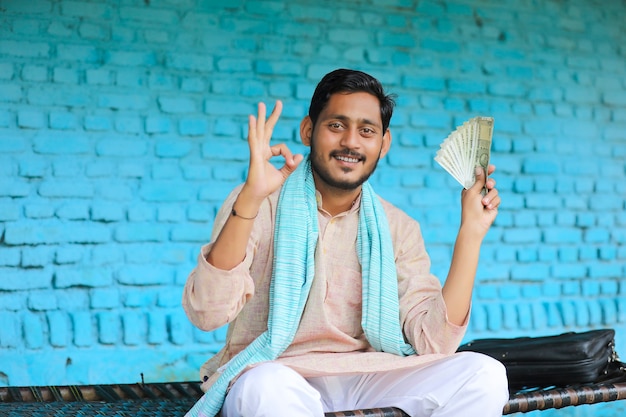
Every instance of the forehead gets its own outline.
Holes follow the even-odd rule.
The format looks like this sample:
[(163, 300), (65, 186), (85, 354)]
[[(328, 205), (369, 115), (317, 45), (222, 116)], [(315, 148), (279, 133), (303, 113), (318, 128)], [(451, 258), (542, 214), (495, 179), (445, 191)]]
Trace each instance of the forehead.
[(332, 94), (326, 106), (320, 115), (320, 119), (339, 118), (355, 121), (367, 121), (375, 124), (382, 125), (380, 107), (380, 103), (377, 97), (369, 93), (363, 92), (355, 92), (353, 93), (338, 93)]

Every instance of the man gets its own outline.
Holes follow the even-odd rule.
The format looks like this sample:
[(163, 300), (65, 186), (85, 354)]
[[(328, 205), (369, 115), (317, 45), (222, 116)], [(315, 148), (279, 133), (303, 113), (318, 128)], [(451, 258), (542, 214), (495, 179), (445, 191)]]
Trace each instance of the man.
[[(230, 322), (225, 347), (201, 368), (205, 394), (187, 415), (192, 416), (323, 416), (324, 412), (394, 406), (413, 416), (499, 416), (509, 396), (504, 368), (498, 361), (476, 353), (455, 353), (466, 329), (480, 246), (497, 213), (500, 199), (493, 180), (477, 169), (477, 184), (462, 193), (462, 219), (448, 276), (443, 287), (432, 274), (418, 223), (394, 206), (376, 196), (367, 180), (390, 148), (392, 138), (389, 128), (394, 102), (376, 79), (362, 72), (342, 69), (327, 74), (319, 83), (312, 98), (309, 113), (300, 124), (301, 141), (311, 149), (308, 158), (292, 154), (285, 144), (270, 145), (271, 134), (283, 107), (279, 100), (267, 120), (264, 103), (258, 105), (258, 117), (250, 116), (248, 140), (250, 151), (249, 174), (244, 184), (233, 191), (218, 214), (211, 242), (202, 248), (197, 267), (191, 272), (184, 290), (183, 305), (191, 321), (202, 330), (211, 330)], [(285, 163), (279, 170), (268, 160), (279, 155)], [(489, 191), (484, 197), (480, 193), (484, 185)]]

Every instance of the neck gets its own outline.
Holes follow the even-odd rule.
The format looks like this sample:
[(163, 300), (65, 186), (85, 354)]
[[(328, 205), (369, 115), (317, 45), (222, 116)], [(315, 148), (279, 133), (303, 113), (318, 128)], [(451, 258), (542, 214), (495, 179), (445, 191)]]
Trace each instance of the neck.
[(319, 192), (322, 198), (322, 208), (332, 216), (350, 210), (358, 198), (361, 192), (361, 186), (351, 190), (346, 190), (328, 186), (327, 184), (323, 184), (314, 176), (317, 191)]

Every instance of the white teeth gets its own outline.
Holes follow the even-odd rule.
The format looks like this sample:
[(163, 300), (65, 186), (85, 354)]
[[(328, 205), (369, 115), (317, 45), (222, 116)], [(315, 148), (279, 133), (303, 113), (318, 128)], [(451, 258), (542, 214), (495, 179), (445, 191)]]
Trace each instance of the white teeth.
[(346, 162), (352, 163), (356, 163), (360, 160), (359, 159), (346, 157), (344, 156), (336, 156), (337, 159)]

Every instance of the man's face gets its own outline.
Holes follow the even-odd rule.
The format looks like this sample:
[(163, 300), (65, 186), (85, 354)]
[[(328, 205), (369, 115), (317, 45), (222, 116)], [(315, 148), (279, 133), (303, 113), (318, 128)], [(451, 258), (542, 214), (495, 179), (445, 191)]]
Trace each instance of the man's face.
[(320, 114), (315, 126), (308, 131), (310, 138), (308, 142), (305, 136), (302, 140), (311, 147), (311, 166), (317, 182), (322, 181), (327, 187), (344, 190), (354, 190), (367, 180), (374, 171), (379, 159), (388, 151), (390, 143), (390, 134), (382, 131), (382, 122), (380, 114), (380, 105), (378, 99), (367, 92), (347, 93), (332, 94), (326, 107)]

